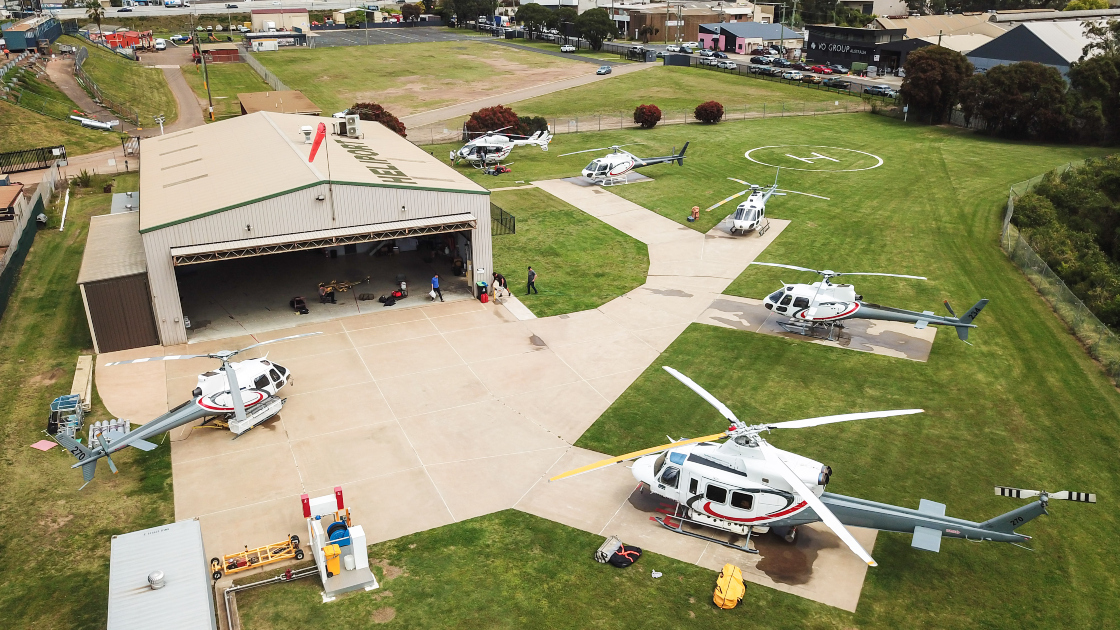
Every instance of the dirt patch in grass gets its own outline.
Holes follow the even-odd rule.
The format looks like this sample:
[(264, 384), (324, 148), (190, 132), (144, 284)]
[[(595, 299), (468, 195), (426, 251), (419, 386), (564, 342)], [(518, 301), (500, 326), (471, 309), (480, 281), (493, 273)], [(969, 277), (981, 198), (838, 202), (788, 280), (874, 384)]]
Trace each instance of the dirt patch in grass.
[(41, 387), (53, 384), (64, 375), (65, 371), (61, 368), (54, 368), (54, 369), (35, 376), (28, 380), (28, 385), (32, 387)]
[(393, 620), (397, 614), (393, 607), (386, 607), (384, 608), (380, 608), (374, 611), (371, 615), (372, 622), (380, 624), (387, 623)]
[(407, 572), (402, 568), (391, 565), (388, 560), (370, 560), (371, 564), (382, 568), (384, 581), (390, 581), (398, 577), (407, 576)]

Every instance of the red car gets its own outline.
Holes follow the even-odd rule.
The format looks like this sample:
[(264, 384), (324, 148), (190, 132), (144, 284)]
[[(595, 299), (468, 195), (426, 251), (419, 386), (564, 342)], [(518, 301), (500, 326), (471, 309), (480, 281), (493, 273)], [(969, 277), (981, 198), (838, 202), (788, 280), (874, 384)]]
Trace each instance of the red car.
[(815, 65), (808, 68), (813, 72), (825, 75), (829, 75), (833, 74), (833, 71), (823, 66), (819, 65)]

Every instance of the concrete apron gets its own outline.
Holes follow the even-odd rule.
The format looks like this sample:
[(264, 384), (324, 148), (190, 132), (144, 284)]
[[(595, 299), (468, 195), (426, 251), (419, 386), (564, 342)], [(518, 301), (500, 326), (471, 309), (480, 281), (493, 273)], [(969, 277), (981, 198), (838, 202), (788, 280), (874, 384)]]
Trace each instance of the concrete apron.
[[(825, 536), (805, 536), (819, 547), (816, 556), (770, 561), (787, 568), (786, 573), (754, 567), (754, 557), (663, 530), (626, 501), (636, 483), (621, 466), (555, 485), (541, 480), (580, 461), (606, 457), (570, 446), (659, 355), (789, 223), (775, 219), (766, 237), (732, 237), (719, 227), (703, 235), (603, 190), (552, 180), (536, 185), (648, 244), (651, 266), (646, 284), (594, 310), (534, 320), (498, 304), (465, 301), (365, 314), (259, 334), (190, 344), (189, 353), (243, 347), (257, 341), (316, 330), (325, 334), (259, 349), (292, 371), (293, 381), (282, 393), (288, 400), (281, 415), (235, 440), (227, 430), (180, 428), (171, 434), (176, 519), (200, 518), (208, 558), (266, 544), (305, 532), (298, 495), (323, 496), (342, 485), (348, 507), (373, 543), (514, 507), (597, 533), (609, 530), (647, 549), (716, 569), (730, 559), (744, 567), (749, 579), (849, 610), (855, 607), (862, 582), (861, 562)], [(217, 367), (205, 359), (102, 367), (115, 359), (188, 352), (187, 346), (138, 349), (99, 357), (95, 379), (108, 410), (138, 423), (187, 399), (199, 373)], [(807, 574), (787, 569), (791, 563), (811, 566), (808, 582), (794, 585)], [(874, 538), (860, 538), (870, 548)]]

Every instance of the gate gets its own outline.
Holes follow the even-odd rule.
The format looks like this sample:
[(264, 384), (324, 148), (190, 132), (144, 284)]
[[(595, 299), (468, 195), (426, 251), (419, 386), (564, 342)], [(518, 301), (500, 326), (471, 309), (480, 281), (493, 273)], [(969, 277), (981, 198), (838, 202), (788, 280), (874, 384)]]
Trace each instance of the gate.
[(64, 145), (50, 147), (44, 147), (4, 153), (0, 153), (0, 173), (13, 173), (48, 168), (56, 160), (66, 160), (66, 151)]

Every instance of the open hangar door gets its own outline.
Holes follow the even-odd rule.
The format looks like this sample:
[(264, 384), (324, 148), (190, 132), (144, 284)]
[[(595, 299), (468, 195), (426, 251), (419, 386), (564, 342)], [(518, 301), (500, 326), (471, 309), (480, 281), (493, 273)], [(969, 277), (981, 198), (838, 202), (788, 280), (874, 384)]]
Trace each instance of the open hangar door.
[[(188, 339), (198, 341), (254, 333), (371, 312), (419, 306), (430, 303), (431, 278), (438, 273), (444, 301), (476, 299), (466, 262), (472, 259), (471, 224), (451, 224), (448, 231), (337, 243), (309, 242), (288, 245), (269, 252), (230, 251), (201, 254), (173, 250), (176, 277), (184, 314), (189, 322)], [(320, 303), (319, 283), (341, 285), (356, 283), (346, 291), (335, 291), (334, 302)], [(407, 295), (388, 308), (377, 299), (399, 289), (401, 280), (407, 284)], [(298, 297), (305, 301), (308, 314), (298, 314), (292, 303)]]

